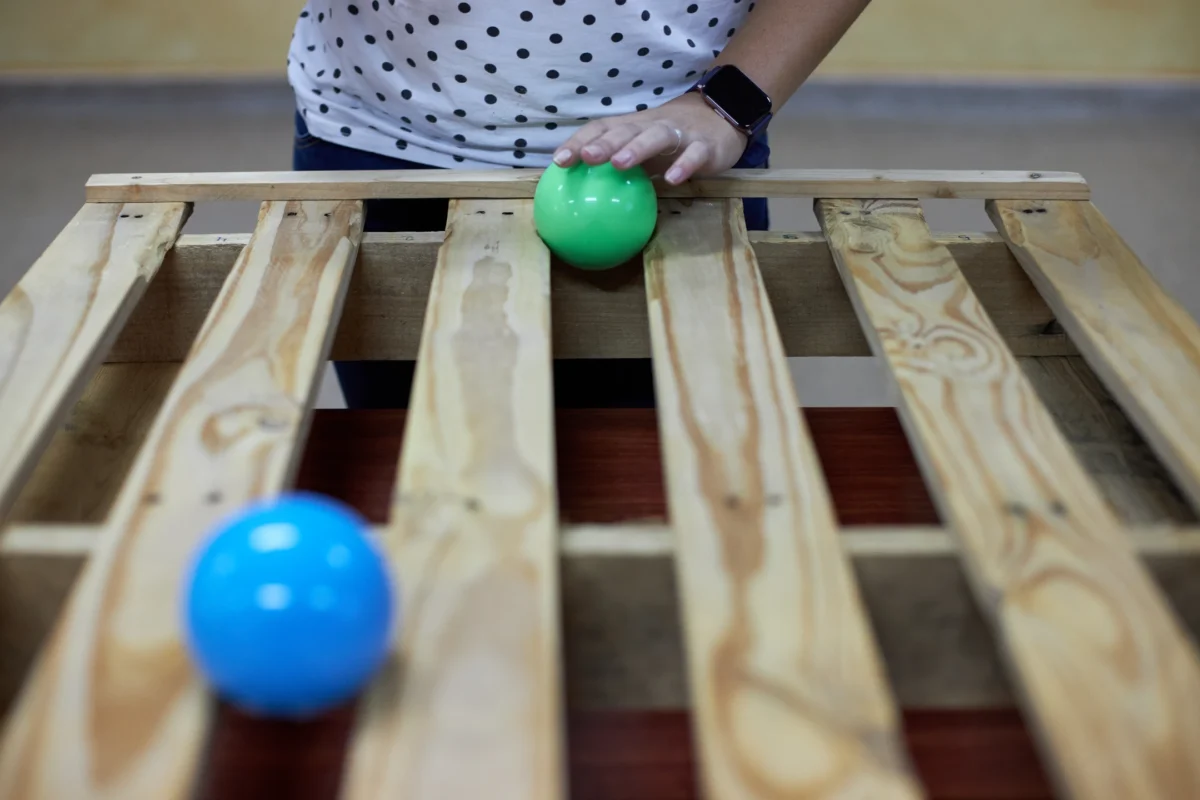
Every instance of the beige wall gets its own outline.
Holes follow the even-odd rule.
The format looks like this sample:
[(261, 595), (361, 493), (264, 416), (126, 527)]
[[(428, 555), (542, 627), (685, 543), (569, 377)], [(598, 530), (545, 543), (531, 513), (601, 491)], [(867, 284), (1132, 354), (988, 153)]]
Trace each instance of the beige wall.
[[(825, 74), (840, 75), (1077, 77), (1082, 78), (1200, 78), (1200, 0), (877, 0), (823, 68)], [(282, 75), (286, 44), (300, 0), (0, 0), (0, 73), (85, 73), (217, 75)]]

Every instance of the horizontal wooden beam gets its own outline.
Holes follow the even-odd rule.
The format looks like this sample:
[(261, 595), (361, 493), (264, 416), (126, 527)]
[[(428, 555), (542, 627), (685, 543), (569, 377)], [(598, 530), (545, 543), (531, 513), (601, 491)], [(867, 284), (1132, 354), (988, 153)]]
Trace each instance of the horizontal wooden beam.
[[(643, 557), (650, 558), (673, 557), (675, 549), (674, 537), (668, 525), (659, 523), (566, 525), (562, 527), (559, 546), (562, 557), (570, 559)], [(842, 528), (838, 538), (848, 554), (856, 558), (903, 558), (954, 555), (958, 548), (949, 532), (937, 526), (862, 526)], [(97, 524), (29, 524), (13, 524), (0, 533), (0, 556), (21, 556), (81, 558), (89, 555), (102, 527)], [(1144, 556), (1173, 556), (1200, 555), (1200, 525), (1164, 525), (1132, 526), (1127, 530), (1137, 552)]]
[[(445, 198), (531, 198), (542, 170), (469, 170), (159, 173), (93, 175), (85, 186), (88, 202), (153, 202), (176, 201), (376, 199), (404, 197)], [(1084, 178), (1077, 173), (1038, 171), (803, 169), (735, 170), (718, 176), (696, 179), (678, 188), (659, 183), (658, 192), (661, 197), (761, 197), (1022, 199), (1090, 199), (1090, 190)]]
[[(331, 357), (336, 360), (415, 360), (429, 288), (442, 234), (438, 233), (381, 233), (365, 234)], [(823, 237), (818, 232), (751, 233), (751, 239), (785, 349), (789, 356), (868, 356), (870, 352)], [(248, 234), (181, 236), (108, 357), (108, 362), (171, 362), (183, 359)], [(556, 358), (649, 358), (650, 352), (645, 291), (640, 262), (605, 272), (584, 272), (557, 263), (551, 271), (553, 352)], [(993, 233), (942, 233), (937, 240), (949, 248), (1010, 348), (1019, 356), (1078, 355), (1077, 349), (1054, 322), (1054, 316), (1002, 240)]]

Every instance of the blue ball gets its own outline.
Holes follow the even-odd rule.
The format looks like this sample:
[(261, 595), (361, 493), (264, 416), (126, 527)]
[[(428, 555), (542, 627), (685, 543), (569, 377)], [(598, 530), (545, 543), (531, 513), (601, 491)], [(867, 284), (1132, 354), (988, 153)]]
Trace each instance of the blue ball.
[(380, 549), (370, 540), (365, 521), (351, 509), (317, 495), (293, 494), (251, 505), (223, 523), (201, 549), (184, 584), (184, 621), (187, 645), (197, 666), (218, 693), (247, 712), (268, 716), (300, 718), (318, 714), (353, 698), (387, 658), (393, 613), (393, 594), (387, 565)]

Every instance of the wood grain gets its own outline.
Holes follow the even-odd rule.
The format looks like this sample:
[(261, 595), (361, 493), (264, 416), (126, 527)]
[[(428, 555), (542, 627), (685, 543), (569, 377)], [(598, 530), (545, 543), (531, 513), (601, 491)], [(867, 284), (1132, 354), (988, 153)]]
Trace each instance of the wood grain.
[(84, 205), (0, 305), (0, 519), (8, 511), (39, 456), (103, 357), (178, 235), (190, 208), (184, 204), (88, 204)]
[[(423, 315), (442, 234), (438, 233), (368, 233), (364, 237), (332, 355), (337, 360), (414, 360), (417, 356)], [(823, 236), (818, 233), (751, 232), (751, 240), (788, 356), (869, 356), (870, 348), (854, 316)], [(184, 355), (249, 234), (184, 235), (168, 254), (165, 264), (110, 353), (109, 361), (179, 361)], [(552, 262), (551, 295), (555, 358), (649, 358), (650, 349), (641, 261), (603, 273), (589, 273)], [(944, 233), (937, 238), (950, 249), (1010, 347), (1021, 356), (1066, 356), (1079, 354), (997, 233)]]
[(1200, 663), (1186, 634), (1132, 551), (1129, 542), (994, 329), (947, 250), (933, 242), (917, 202), (819, 200), (817, 211), (853, 301), (879, 355), (886, 358), (901, 398), (900, 411), (943, 517), (959, 537), (966, 569), (979, 602), (992, 619), (1064, 792), (1080, 798), (1200, 797), (1200, 763), (1193, 757), (1200, 745)]
[(365, 696), (347, 762), (344, 796), (350, 800), (403, 797), (409, 800), (488, 797), (497, 800), (551, 800), (564, 794), (554, 438), (551, 372), (549, 255), (533, 226), (531, 201), (459, 201), (453, 201), (432, 287), (386, 544), (400, 574), (405, 622), (398, 652)]
[(1200, 325), (1166, 292), (1091, 202), (1003, 202), (988, 203), (988, 212), (1015, 255), (1092, 366), (1139, 427), (1196, 507), (1200, 511), (1200, 356)]
[[(365, 199), (407, 197), (450, 198), (532, 198), (542, 170), (429, 170), (383, 171), (154, 173), (93, 175), (87, 183), (86, 196), (90, 202), (254, 200)], [(1085, 180), (1076, 173), (1039, 171), (799, 169), (732, 170), (716, 177), (697, 178), (681, 186), (657, 185), (661, 197), (924, 197), (990, 199), (1088, 199), (1091, 193)]]
[(210, 705), (200, 679), (189, 666), (177, 620), (177, 597), (183, 570), (198, 541), (217, 519), (257, 497), (277, 492), (287, 483), (298, 460), (308, 415), (340, 308), (361, 230), (363, 205), (357, 202), (264, 203), (255, 238), (243, 252), (162, 409), (116, 503), (105, 530), (9, 722), (0, 752), (0, 796), (18, 798), (183, 798), (189, 794), (206, 733)]
[(738, 201), (663, 203), (657, 231), (646, 250), (646, 280), (660, 425), (672, 526), (677, 536), (677, 563), (703, 787), (709, 798), (847, 797), (918, 797), (899, 738), (896, 712), (849, 564), (839, 544), (833, 509), (806, 426), (803, 422)]

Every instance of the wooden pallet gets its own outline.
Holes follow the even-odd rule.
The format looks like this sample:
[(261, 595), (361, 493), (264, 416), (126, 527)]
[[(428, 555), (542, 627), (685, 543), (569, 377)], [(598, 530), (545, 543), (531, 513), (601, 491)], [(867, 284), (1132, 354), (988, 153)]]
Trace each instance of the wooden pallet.
[[(1200, 328), (1159, 286), (1092, 204), (1082, 177), (1063, 173), (777, 171), (722, 176), (663, 193), (658, 228), (640, 267), (591, 276), (552, 264), (531, 220), (535, 171), (94, 176), (83, 208), (0, 306), (0, 497), (3, 603), (24, 622), (6, 645), (18, 658), (48, 636), (30, 675), (6, 667), (4, 681), (24, 680), (0, 745), (0, 797), (167, 798), (191, 796), (202, 776), (215, 709), (182, 649), (175, 604), (184, 563), (212, 522), (248, 501), (293, 485), (323, 365), (328, 358), (419, 360), (389, 512), (377, 531), (398, 574), (406, 623), (396, 653), (359, 704), (338, 785), (343, 798), (552, 798), (565, 796), (564, 706), (691, 707), (700, 783), (707, 798), (921, 797), (897, 709), (1020, 702), (1054, 784), (1064, 797), (1200, 798), (1200, 665), (1188, 629), (1200, 624), (1200, 599), (1185, 574), (1200, 558), (1200, 414)], [(560, 520), (552, 359), (652, 357), (669, 521), (593, 525)], [(840, 523), (786, 357), (871, 354), (886, 362), (901, 418), (944, 527), (848, 528)], [(363, 234), (363, 200), (395, 196), (452, 197), (446, 234)], [(747, 233), (737, 196), (814, 196), (822, 233)], [(193, 201), (264, 199), (253, 236), (179, 236)], [(983, 198), (999, 234), (932, 235), (918, 203), (922, 197)], [(687, 679), (671, 659), (673, 630), (683, 630)], [(962, 573), (983, 617), (963, 598)], [(1000, 675), (983, 624), (1004, 661)], [(564, 670), (563, 643), (577, 654)]]

